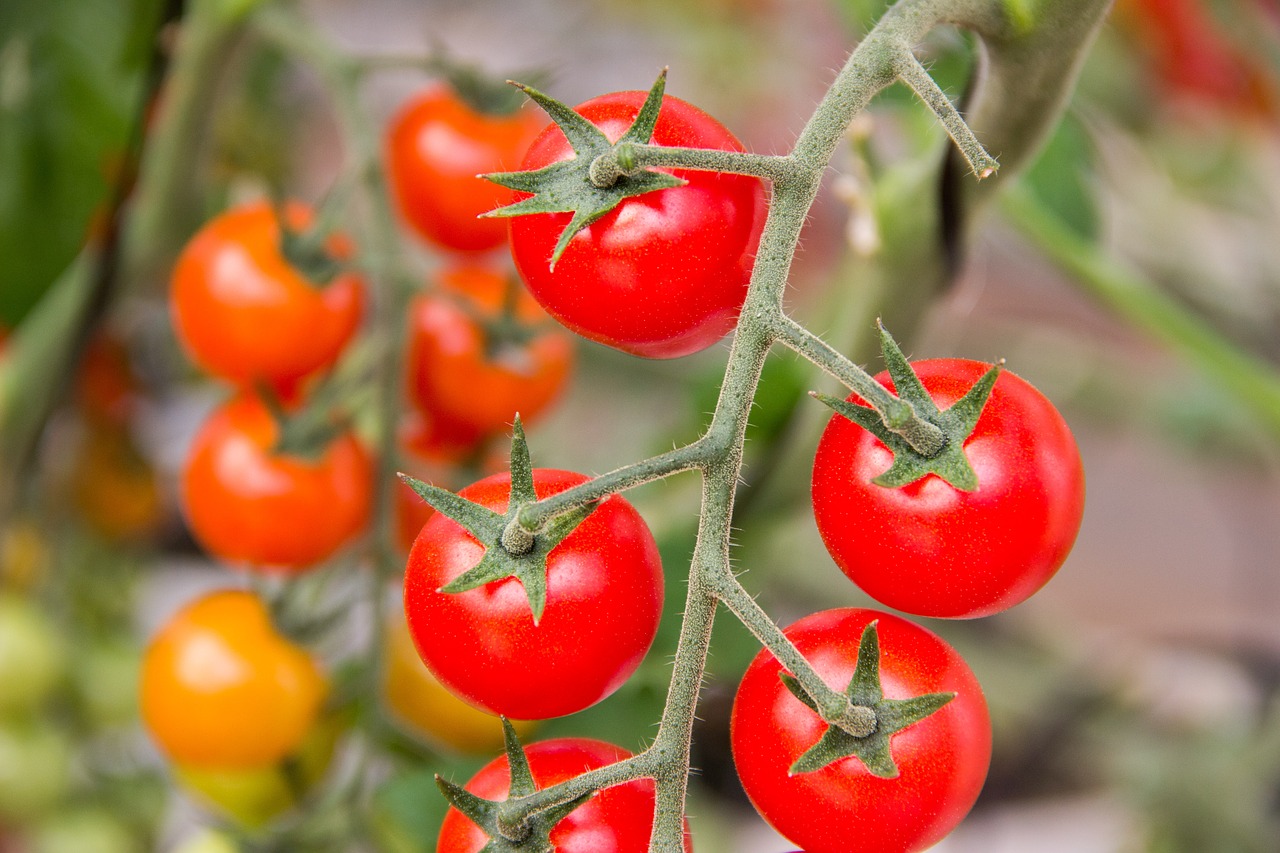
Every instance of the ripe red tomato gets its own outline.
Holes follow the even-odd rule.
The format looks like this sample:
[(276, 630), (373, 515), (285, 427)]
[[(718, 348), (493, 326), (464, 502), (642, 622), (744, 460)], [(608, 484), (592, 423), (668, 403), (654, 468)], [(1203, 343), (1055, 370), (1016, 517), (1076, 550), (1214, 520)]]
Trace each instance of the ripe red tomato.
[(241, 394), (216, 410), (197, 433), (181, 476), (181, 500), (191, 532), (205, 549), (224, 560), (258, 570), (290, 573), (301, 571), (333, 554), (364, 528), (372, 503), (373, 462), (353, 433), (338, 435), (315, 460), (273, 452), (280, 428), (266, 406), (256, 397)]
[[(517, 412), (526, 425), (534, 421), (559, 395), (566, 383), (574, 358), (573, 346), (568, 336), (553, 326), (533, 328), (548, 321), (545, 313), (520, 285), (500, 271), (485, 266), (467, 265), (450, 268), (439, 274), (439, 291), (415, 298), (410, 308), (410, 341), (407, 359), (410, 401), (434, 419), (455, 424), (457, 429), (487, 434), (508, 430)], [(515, 317), (520, 328), (507, 333), (497, 326), (503, 322), (503, 305), (511, 286), (516, 287)], [(527, 339), (503, 340), (505, 334), (527, 334)]]
[(842, 758), (817, 771), (789, 774), (789, 767), (822, 737), (827, 727), (818, 715), (789, 692), (779, 676), (782, 667), (772, 655), (763, 650), (750, 665), (739, 687), (731, 716), (731, 745), (738, 774), (751, 801), (773, 827), (809, 853), (845, 853), (852, 849), (901, 853), (926, 849), (952, 830), (972, 807), (985, 779), (991, 752), (991, 727), (986, 703), (976, 678), (958, 654), (934, 633), (898, 617), (869, 610), (849, 608), (823, 611), (804, 618), (785, 631), (827, 686), (844, 693), (854, 673), (863, 629), (878, 619), (881, 685), (886, 699), (904, 699), (934, 693), (956, 693), (953, 699), (931, 715), (891, 736), (890, 751), (900, 774), (895, 778), (875, 777), (857, 757)]
[[(175, 266), (171, 294), (171, 310), (176, 333), (194, 361), (207, 372), (243, 386), (260, 380), (286, 389), (305, 376), (333, 364), (357, 328), (363, 309), (363, 282), (354, 274), (342, 273), (324, 285), (314, 284), (282, 255), (282, 233), (273, 208), (265, 202), (255, 202), (226, 212), (206, 224), (184, 249)], [(284, 209), (290, 227), (301, 232), (313, 219), (309, 208), (292, 202)], [(339, 260), (350, 255), (350, 245), (334, 237), (325, 250)]]
[(421, 237), (444, 248), (462, 251), (486, 251), (504, 244), (507, 228), (501, 220), (477, 218), (510, 201), (510, 191), (477, 176), (514, 169), (543, 122), (529, 106), (507, 115), (481, 113), (469, 106), (452, 88), (440, 83), (412, 98), (391, 122), (385, 146), (390, 185), (406, 220)]
[[(754, 177), (698, 171), (669, 170), (689, 183), (628, 198), (574, 237), (551, 269), (552, 252), (571, 213), (521, 215), (511, 219), (511, 241), (516, 264), (534, 297), (557, 319), (583, 336), (633, 354), (653, 358), (671, 358), (690, 354), (711, 346), (734, 328), (745, 297), (766, 207), (766, 187)], [(653, 144), (742, 151), (741, 143), (712, 117), (678, 98), (666, 96), (652, 138)], [(631, 90), (598, 97), (575, 108), (612, 140), (618, 140), (632, 124), (647, 94)], [(552, 125), (533, 142), (521, 168), (532, 171), (575, 156), (562, 132)]]
[[(575, 713), (610, 695), (634, 672), (653, 642), (662, 611), (663, 581), (660, 559), (654, 538), (636, 509), (618, 494), (605, 499), (548, 557), (546, 607), (536, 626), (521, 581), (510, 577), (463, 593), (447, 594), (438, 590), (480, 562), (484, 547), (458, 524), (439, 512), (427, 522), (410, 552), (405, 577), (405, 610), (418, 652), (437, 678), (459, 696), (488, 711), (515, 719), (541, 719)], [(479, 481), (459, 492), (462, 497), (500, 513), (508, 509), (510, 474), (498, 474)], [(536, 495), (541, 499), (587, 480), (583, 475), (551, 469), (534, 469)]]
[(312, 729), (328, 689), (317, 663), (306, 651), (278, 633), (261, 598), (252, 593), (235, 589), (212, 592), (181, 609), (157, 634), (145, 652), (141, 672), (140, 700), (143, 720), (152, 737), (173, 762), (197, 767), (232, 769), (262, 768), (277, 762), (294, 752)]
[[(819, 443), (814, 463), (812, 495), (817, 528), (838, 566), (862, 589), (882, 604), (916, 615), (962, 619), (989, 615), (1014, 606), (1040, 589), (1060, 567), (1074, 542), (1081, 521), (1084, 498), (1084, 476), (1077, 446), (1061, 414), (1041, 393), (1019, 377), (1005, 370), (999, 375), (986, 406), (963, 449), (980, 482), (975, 491), (962, 492), (933, 474), (902, 488), (885, 488), (871, 481), (890, 467), (892, 455), (880, 440), (841, 415), (833, 416)], [(989, 368), (986, 364), (958, 359), (937, 359), (913, 363), (922, 383), (942, 410), (959, 400)], [(886, 387), (894, 387), (886, 373), (876, 377)]]
[[(562, 819), (551, 832), (550, 840), (556, 853), (644, 853), (648, 850), (655, 806), (654, 783), (647, 778), (604, 789)], [(600, 741), (577, 738), (560, 738), (534, 743), (525, 748), (531, 772), (538, 789), (546, 788), (581, 774), (628, 758), (631, 754), (619, 747)], [(437, 844), (437, 853), (478, 853), (489, 841), (483, 831), (456, 809), (451, 808), (444, 819)], [(505, 800), (510, 791), (510, 764), (504, 754), (482, 768), (465, 786), (467, 791), (488, 800)], [(685, 851), (693, 850), (686, 830)]]

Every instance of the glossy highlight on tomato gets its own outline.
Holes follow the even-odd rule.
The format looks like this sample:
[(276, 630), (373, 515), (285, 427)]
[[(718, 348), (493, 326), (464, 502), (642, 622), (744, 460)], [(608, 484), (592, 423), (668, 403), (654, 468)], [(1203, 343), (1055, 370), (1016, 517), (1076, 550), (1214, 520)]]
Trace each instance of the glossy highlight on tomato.
[(332, 555), (364, 529), (372, 506), (373, 462), (359, 441), (350, 431), (336, 436), (316, 459), (274, 452), (280, 428), (262, 400), (248, 394), (237, 396), (216, 409), (196, 434), (181, 476), (181, 502), (191, 532), (204, 548), (221, 559), (255, 570), (284, 573), (300, 572)]
[[(511, 218), (511, 240), (515, 262), (531, 293), (554, 317), (586, 338), (647, 358), (675, 358), (711, 347), (734, 328), (745, 297), (765, 213), (767, 194), (764, 183), (755, 177), (676, 169), (670, 172), (688, 183), (624, 199), (616, 208), (574, 236), (552, 269), (552, 253), (571, 213), (525, 215)], [(742, 144), (715, 119), (679, 98), (665, 96), (653, 135), (652, 144), (742, 151)], [(636, 116), (648, 93), (628, 90), (589, 100), (575, 108), (612, 140), (622, 137)], [(544, 130), (531, 146), (521, 169), (534, 170), (575, 156), (562, 132), (555, 125)]]
[(195, 767), (230, 769), (261, 768), (275, 763), (296, 750), (311, 731), (327, 692), (327, 682), (317, 663), (306, 651), (278, 633), (261, 598), (247, 591), (223, 590), (210, 593), (181, 608), (157, 633), (144, 654), (139, 698), (144, 724), (159, 747), (174, 762)]
[[(184, 248), (175, 266), (171, 291), (171, 311), (176, 335), (196, 364), (209, 373), (242, 386), (261, 382), (287, 389), (304, 377), (333, 364), (358, 327), (364, 304), (364, 286), (359, 276), (343, 272), (325, 284), (314, 283), (288, 261), (282, 251), (282, 233), (276, 212), (267, 202), (255, 202), (229, 210), (207, 223)], [(313, 219), (310, 209), (299, 203), (288, 203), (284, 209), (290, 229), (303, 231)], [(331, 238), (324, 249), (338, 260), (350, 256), (350, 246), (340, 238)]]
[[(508, 431), (517, 413), (526, 425), (532, 423), (558, 398), (567, 382), (575, 354), (569, 337), (555, 326), (519, 282), (494, 267), (461, 264), (440, 272), (436, 291), (415, 298), (410, 307), (410, 340), (407, 358), (408, 388), (411, 401), (431, 418), (456, 425), (453, 429), (488, 434)], [(510, 318), (504, 318), (504, 301), (512, 299), (515, 307)]]
[[(648, 852), (655, 805), (654, 782), (649, 779), (641, 779), (601, 790), (555, 825), (549, 838), (556, 853), (644, 853)], [(534, 743), (525, 748), (534, 783), (541, 789), (630, 757), (630, 753), (619, 747), (600, 741), (580, 738), (561, 738)], [(436, 849), (437, 853), (478, 853), (490, 841), (483, 831), (459, 811), (451, 807), (442, 825)], [(509, 759), (503, 755), (482, 768), (466, 785), (466, 790), (482, 798), (501, 801), (507, 798), (511, 785)], [(693, 850), (687, 830), (684, 845), (686, 851)]]
[[(592, 513), (549, 554), (546, 607), (540, 621), (535, 625), (525, 590), (517, 578), (506, 578), (463, 593), (445, 593), (438, 590), (480, 562), (484, 547), (455, 522), (438, 512), (423, 528), (409, 555), (404, 584), (405, 611), (418, 653), (437, 678), (458, 696), (492, 713), (523, 720), (556, 717), (580, 711), (611, 694), (635, 671), (654, 640), (661, 614), (664, 583), (657, 546), (647, 525), (632, 505), (618, 494), (602, 500)], [(510, 474), (497, 474), (463, 489), (458, 495), (500, 513), (508, 509)], [(581, 474), (551, 469), (534, 469), (536, 496), (544, 498), (588, 480)]]
[(809, 853), (910, 853), (926, 849), (952, 830), (971, 809), (985, 780), (991, 753), (991, 724), (979, 682), (959, 655), (937, 635), (900, 617), (867, 609), (846, 608), (817, 612), (793, 624), (784, 632), (829, 687), (843, 693), (855, 672), (863, 629), (874, 620), (879, 637), (881, 681), (886, 699), (903, 699), (934, 693), (955, 692), (955, 697), (938, 711), (893, 735), (889, 747), (900, 774), (895, 778), (874, 777), (857, 757), (849, 756), (816, 771), (790, 775), (789, 767), (822, 737), (827, 727), (818, 715), (789, 692), (780, 677), (781, 665), (765, 650), (751, 664), (738, 689), (731, 717), (731, 741), (736, 770), (752, 803), (774, 828)]
[[(915, 615), (949, 618), (969, 618), (989, 615), (1016, 605), (1042, 588), (1062, 565), (1075, 540), (1083, 515), (1084, 475), (1077, 444), (1059, 411), (1030, 384), (1007, 370), (1001, 372), (964, 451), (979, 481), (976, 491), (962, 492), (933, 474), (902, 488), (885, 488), (871, 481), (890, 467), (892, 455), (881, 441), (841, 415), (833, 416), (818, 445), (813, 468), (812, 497), (817, 527), (831, 556), (850, 579), (881, 604)], [(947, 358), (912, 363), (923, 385), (942, 410), (961, 398), (990, 367), (979, 362)], [(894, 387), (886, 372), (876, 378), (888, 388)]]
[(499, 220), (478, 217), (510, 201), (510, 191), (478, 177), (482, 174), (513, 170), (543, 123), (537, 112), (528, 106), (506, 115), (482, 113), (467, 104), (452, 88), (441, 82), (412, 97), (391, 121), (386, 141), (386, 159), (390, 185), (404, 218), (419, 236), (446, 249), (470, 252), (491, 250), (507, 242), (506, 224)]

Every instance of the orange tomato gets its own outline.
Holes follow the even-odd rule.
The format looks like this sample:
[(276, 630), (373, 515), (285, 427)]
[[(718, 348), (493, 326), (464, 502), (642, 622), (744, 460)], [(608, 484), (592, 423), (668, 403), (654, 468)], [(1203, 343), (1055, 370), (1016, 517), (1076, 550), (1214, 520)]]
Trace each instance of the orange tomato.
[(241, 394), (218, 408), (197, 433), (180, 479), (181, 500), (192, 534), (209, 552), (225, 560), (263, 571), (294, 573), (307, 569), (335, 552), (364, 529), (372, 503), (373, 462), (356, 437), (350, 431), (336, 436), (315, 459), (275, 452), (280, 427), (259, 398)]
[[(171, 311), (176, 333), (194, 361), (207, 372), (241, 385), (262, 381), (287, 390), (305, 376), (332, 365), (356, 330), (363, 310), (364, 288), (360, 278), (350, 273), (340, 273), (328, 283), (316, 284), (284, 256), (282, 231), (271, 205), (259, 202), (233, 209), (208, 222), (183, 250), (174, 269), (171, 293)], [(305, 229), (313, 217), (308, 207), (292, 202), (284, 208), (289, 227), (297, 233)], [(351, 254), (348, 242), (333, 237), (325, 247), (326, 253), (339, 261)]]
[(136, 542), (154, 535), (165, 520), (166, 507), (155, 472), (148, 461), (142, 456), (126, 429), (117, 425), (102, 425), (90, 428), (80, 446), (71, 473), (71, 495), (73, 504), (89, 527), (106, 539), (122, 542)]
[[(439, 274), (439, 292), (417, 297), (410, 308), (410, 341), (408, 355), (408, 388), (410, 400), (430, 417), (487, 435), (507, 429), (518, 412), (526, 425), (543, 413), (565, 388), (575, 353), (568, 334), (551, 324), (550, 319), (518, 282), (500, 271), (481, 265), (460, 265)], [(514, 317), (504, 313), (504, 301), (514, 298)]]
[(304, 649), (278, 633), (261, 598), (247, 591), (226, 590), (210, 593), (183, 608), (157, 633), (144, 654), (140, 683), (140, 702), (143, 721), (155, 742), (174, 763), (204, 768), (237, 769), (261, 768), (278, 762), (298, 749), (314, 726), (327, 692), (327, 681), (316, 661)]

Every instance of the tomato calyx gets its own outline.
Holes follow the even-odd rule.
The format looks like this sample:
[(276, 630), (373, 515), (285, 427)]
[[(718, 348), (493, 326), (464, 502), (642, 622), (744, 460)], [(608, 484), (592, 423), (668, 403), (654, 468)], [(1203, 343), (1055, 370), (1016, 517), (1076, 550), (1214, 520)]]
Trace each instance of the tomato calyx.
[[(891, 740), (893, 735), (930, 716), (955, 698), (956, 693), (931, 693), (900, 700), (885, 699), (880, 679), (880, 649), (877, 622), (873, 621), (865, 627), (861, 636), (855, 672), (844, 694), (849, 701), (846, 711), (837, 722), (828, 722), (828, 728), (820, 740), (802, 754), (789, 769), (789, 775), (814, 772), (847, 757), (856, 756), (874, 776), (887, 779), (898, 778), (899, 771), (891, 752)], [(787, 688), (796, 698), (822, 717), (818, 704), (804, 689), (794, 676), (781, 670), (779, 676)], [(867, 711), (872, 717), (870, 730), (866, 731)], [(866, 734), (855, 734), (853, 730), (861, 730)]]
[(552, 853), (555, 849), (550, 840), (551, 831), (557, 823), (593, 796), (593, 791), (574, 799), (524, 816), (518, 820), (511, 820), (503, 805), (538, 792), (527, 756), (515, 730), (507, 718), (502, 717), (506, 754), (510, 769), (510, 783), (508, 800), (492, 801), (478, 796), (438, 775), (435, 777), (438, 788), (451, 805), (481, 828), (491, 839), (483, 849), (486, 853)]
[(939, 410), (899, 346), (886, 329), (880, 325), (883, 356), (899, 400), (908, 404), (917, 419), (928, 422), (942, 432), (945, 442), (935, 454), (927, 456), (914, 449), (908, 440), (903, 424), (887, 423), (882, 415), (871, 407), (817, 393), (812, 395), (842, 416), (866, 429), (883, 442), (894, 455), (891, 467), (872, 480), (878, 486), (900, 489), (933, 473), (960, 491), (971, 492), (978, 488), (978, 479), (963, 450), (964, 443), (973, 432), (1003, 366), (1003, 360), (992, 366), (961, 399), (945, 410)]
[(505, 516), (447, 490), (423, 482), (402, 474), (402, 479), (425, 501), (437, 511), (461, 525), (485, 547), (485, 552), (479, 563), (439, 589), (443, 593), (456, 594), (478, 588), (490, 583), (512, 577), (520, 581), (525, 591), (535, 626), (539, 623), (546, 607), (548, 559), (551, 552), (595, 510), (597, 503), (591, 502), (560, 515), (536, 532), (527, 530), (519, 522), (519, 513), (525, 506), (536, 502), (533, 471), (521, 421), (518, 414), (514, 422), (510, 458), (511, 480), (509, 506)]
[(341, 208), (340, 199), (329, 199), (317, 221), (304, 228), (298, 228), (291, 224), (286, 212), (286, 201), (282, 198), (273, 198), (272, 204), (279, 229), (279, 249), (281, 257), (317, 289), (321, 289), (336, 279), (346, 269), (346, 264), (328, 245), (332, 237), (331, 230), (332, 220), (337, 210)]
[(482, 176), (504, 187), (532, 195), (514, 203), (490, 212), (485, 216), (512, 217), (532, 214), (572, 212), (573, 216), (560, 235), (548, 263), (552, 270), (574, 236), (611, 211), (625, 199), (658, 190), (682, 186), (685, 181), (667, 173), (646, 169), (620, 176), (603, 186), (597, 184), (592, 168), (597, 158), (616, 149), (629, 150), (630, 146), (648, 144), (651, 140), (662, 104), (666, 78), (665, 68), (655, 82), (634, 121), (617, 143), (611, 143), (601, 130), (569, 106), (527, 86), (515, 84), (542, 108), (565, 135), (576, 156), (533, 171), (493, 173)]

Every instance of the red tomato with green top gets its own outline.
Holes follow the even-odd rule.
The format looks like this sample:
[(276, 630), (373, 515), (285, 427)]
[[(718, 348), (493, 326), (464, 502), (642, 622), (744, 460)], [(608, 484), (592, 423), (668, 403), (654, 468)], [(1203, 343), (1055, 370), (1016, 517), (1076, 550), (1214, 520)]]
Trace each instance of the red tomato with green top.
[[(902, 488), (884, 488), (871, 481), (889, 468), (893, 457), (888, 448), (869, 432), (839, 414), (832, 417), (818, 445), (813, 468), (812, 497), (817, 528), (834, 560), (852, 581), (881, 604), (918, 616), (966, 618), (990, 615), (1016, 605), (1043, 587), (1062, 565), (1075, 540), (1083, 516), (1084, 476), (1079, 451), (1065, 420), (1051, 402), (1026, 381), (1006, 370), (1000, 374), (975, 428), (962, 447), (980, 484), (975, 491), (962, 492), (933, 474)], [(927, 391), (943, 411), (962, 397), (990, 367), (975, 361), (946, 358), (912, 363)], [(887, 387), (894, 388), (886, 372), (876, 378)]]
[[(572, 214), (552, 213), (518, 216), (511, 219), (511, 242), (516, 265), (534, 297), (559, 321), (582, 336), (638, 356), (673, 359), (712, 346), (734, 328), (746, 294), (767, 205), (767, 189), (757, 177), (674, 169), (665, 170), (687, 182), (682, 186), (658, 190), (622, 200), (617, 207), (574, 236), (552, 269), (552, 252)], [(657, 145), (743, 151), (741, 143), (714, 118), (681, 99), (665, 96), (651, 142)], [(629, 129), (648, 93), (629, 91), (603, 95), (575, 108), (614, 142)], [(532, 143), (521, 169), (535, 170), (575, 156), (561, 130), (551, 125)]]
[(953, 829), (971, 809), (987, 776), (992, 740), (989, 712), (979, 683), (962, 658), (937, 635), (900, 617), (865, 609), (849, 608), (815, 612), (784, 631), (827, 686), (843, 694), (855, 672), (863, 629), (875, 620), (880, 644), (880, 679), (886, 699), (905, 699), (935, 693), (955, 693), (954, 698), (932, 714), (890, 736), (890, 752), (899, 772), (896, 778), (875, 777), (856, 756), (846, 757), (815, 771), (790, 774), (791, 765), (821, 738), (828, 728), (817, 714), (793, 695), (780, 679), (781, 665), (767, 650), (757, 655), (741, 681), (731, 715), (731, 743), (736, 770), (752, 803), (775, 829), (809, 853), (911, 853), (928, 848)]
[[(408, 557), (403, 602), (414, 642), (424, 662), (448, 689), (480, 708), (514, 719), (543, 719), (578, 712), (611, 694), (636, 670), (654, 640), (661, 615), (664, 581), (656, 542), (641, 516), (624, 497), (615, 494), (605, 499), (548, 556), (546, 605), (541, 620), (536, 624), (522, 583), (512, 576), (462, 593), (443, 593), (439, 589), (479, 563), (484, 547), (457, 523), (438, 512), (424, 525)], [(510, 474), (499, 474), (481, 480), (458, 492), (460, 496), (502, 514), (508, 510)], [(534, 469), (535, 492), (540, 500), (588, 480), (581, 474), (551, 469)]]
[(450, 87), (440, 83), (413, 97), (392, 120), (385, 143), (389, 182), (404, 218), (420, 237), (446, 249), (471, 252), (495, 249), (507, 240), (506, 224), (500, 220), (478, 217), (510, 201), (511, 192), (478, 176), (482, 174), (512, 170), (517, 166), (527, 146), (543, 124), (538, 112), (527, 106), (508, 114), (484, 113), (471, 106)]
[[(641, 779), (601, 790), (555, 825), (549, 837), (556, 853), (648, 853), (655, 806), (654, 782), (649, 779)], [(562, 738), (532, 743), (525, 750), (536, 787), (543, 789), (590, 771), (628, 758), (632, 755), (622, 748), (600, 741), (578, 738)], [(451, 807), (443, 822), (437, 844), (437, 853), (479, 853), (490, 840), (483, 831), (459, 811)], [(482, 768), (465, 786), (471, 794), (490, 800), (506, 800), (511, 785), (509, 760), (503, 755)], [(693, 849), (686, 829), (684, 844), (686, 852)]]

